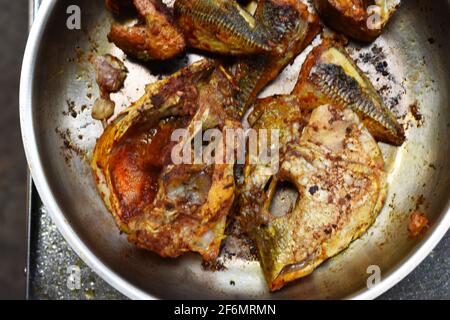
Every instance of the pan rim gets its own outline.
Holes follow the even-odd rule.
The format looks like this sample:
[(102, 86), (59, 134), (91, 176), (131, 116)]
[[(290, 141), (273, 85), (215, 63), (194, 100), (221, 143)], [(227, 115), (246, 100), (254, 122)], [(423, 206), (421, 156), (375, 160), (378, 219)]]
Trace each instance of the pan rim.
[[(157, 297), (142, 290), (132, 284), (112, 270), (97, 257), (79, 237), (66, 219), (64, 214), (53, 195), (48, 182), (38, 150), (33, 119), (33, 89), (36, 55), (40, 46), (45, 27), (58, 0), (47, 0), (42, 3), (32, 27), (27, 43), (23, 59), (20, 83), (19, 105), (22, 140), (30, 172), (39, 194), (51, 217), (60, 232), (71, 247), (82, 260), (103, 279), (122, 294), (132, 299), (158, 299)], [(367, 300), (376, 298), (394, 286), (402, 280), (416, 268), (431, 252), (444, 236), (450, 227), (450, 202), (449, 200), (439, 219), (429, 231), (427, 235), (413, 251), (395, 266), (391, 268), (390, 272), (375, 286), (371, 288), (365, 288), (343, 299)]]

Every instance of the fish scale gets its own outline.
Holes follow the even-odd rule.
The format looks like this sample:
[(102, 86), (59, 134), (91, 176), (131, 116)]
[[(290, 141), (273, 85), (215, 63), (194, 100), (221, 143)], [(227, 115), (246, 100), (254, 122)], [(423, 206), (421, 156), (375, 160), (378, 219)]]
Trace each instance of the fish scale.
[[(256, 48), (262, 51), (269, 51), (271, 47), (268, 42), (267, 31), (255, 22), (253, 27), (246, 19), (255, 20), (250, 14), (245, 12), (235, 1), (221, 1), (200, 0), (190, 1), (178, 0), (175, 4), (175, 9), (178, 16), (188, 17), (196, 21), (214, 28), (228, 32), (231, 37), (243, 42), (244, 45)], [(243, 14), (248, 14), (245, 18)]]
[(373, 136), (379, 141), (398, 146), (402, 145), (405, 140), (405, 131), (392, 112), (384, 103), (382, 98), (377, 92), (368, 78), (347, 53), (340, 42), (325, 37), (321, 44), (316, 46), (306, 58), (301, 70), (298, 81), (292, 93), (299, 98), (303, 109), (310, 111), (324, 104), (329, 104), (351, 109), (357, 113)]
[(270, 40), (276, 45), (270, 54), (262, 54), (248, 58), (244, 57), (238, 60), (232, 67), (238, 70), (236, 77), (240, 90), (237, 100), (241, 103), (243, 112), (253, 103), (259, 93), (270, 81), (274, 80), (285, 67), (294, 60), (297, 55), (308, 45), (320, 30), (320, 27), (316, 16), (310, 13), (307, 7), (294, 1), (288, 0), (279, 1), (269, 0), (260, 0), (255, 14), (256, 20), (267, 28), (270, 33)]
[(396, 131), (396, 126), (389, 121), (384, 115), (377, 112), (377, 108), (359, 88), (356, 80), (345, 74), (344, 70), (340, 66), (332, 64), (322, 64), (313, 68), (310, 78), (322, 91), (328, 95), (330, 99), (336, 100), (357, 112), (359, 111), (375, 120), (385, 127), (394, 135)]

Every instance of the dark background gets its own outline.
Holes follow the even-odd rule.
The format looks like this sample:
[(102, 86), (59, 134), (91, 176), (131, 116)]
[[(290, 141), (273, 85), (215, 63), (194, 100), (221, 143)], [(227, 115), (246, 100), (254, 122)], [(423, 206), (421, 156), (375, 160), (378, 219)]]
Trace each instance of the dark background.
[(25, 276), (24, 271), (26, 264), (26, 177), (26, 162), (21, 141), (19, 119), (19, 83), (21, 63), (25, 46), (28, 29), (28, 0), (0, 0), (0, 102), (2, 102), (0, 120), (0, 299), (9, 298), (15, 298), (19, 299), (25, 297)]

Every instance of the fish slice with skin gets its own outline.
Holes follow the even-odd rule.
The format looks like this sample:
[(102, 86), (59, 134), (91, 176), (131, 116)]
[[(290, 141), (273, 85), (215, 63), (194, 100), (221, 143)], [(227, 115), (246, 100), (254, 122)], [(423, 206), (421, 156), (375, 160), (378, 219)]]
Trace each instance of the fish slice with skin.
[[(204, 260), (211, 260), (217, 257), (224, 234), (226, 218), (234, 201), (235, 186), (233, 172), (233, 163), (205, 163), (195, 164), (174, 162), (172, 153), (176, 145), (191, 147), (192, 141), (200, 130), (214, 129), (222, 131), (230, 129), (242, 129), (239, 119), (233, 116), (233, 108), (227, 108), (234, 102), (235, 88), (221, 67), (211, 60), (201, 60), (181, 70), (169, 77), (147, 86), (145, 94), (137, 101), (118, 115), (107, 127), (96, 143), (91, 164), (96, 184), (100, 195), (115, 219), (120, 230), (128, 234), (129, 241), (144, 249), (150, 250), (164, 257), (177, 257), (187, 252), (192, 251), (200, 253)], [(178, 129), (186, 129), (182, 141), (174, 142), (172, 134)], [(231, 147), (224, 140), (217, 150), (227, 154)], [(199, 129), (197, 123), (201, 124)]]
[(255, 100), (262, 89), (279, 75), (283, 69), (293, 61), (311, 42), (320, 30), (319, 20), (314, 14), (310, 13), (306, 5), (297, 0), (258, 0), (255, 15), (256, 20), (265, 26), (270, 32), (270, 36), (271, 42), (275, 44), (273, 49), (270, 52), (254, 56), (240, 58), (230, 69), (235, 76), (237, 82), (240, 89), (238, 97), (243, 113)]
[(302, 108), (311, 110), (324, 104), (331, 104), (349, 108), (358, 114), (372, 135), (379, 141), (399, 146), (405, 141), (405, 134), (404, 129), (391, 111), (386, 105), (369, 80), (347, 53), (340, 43), (326, 37), (307, 57), (301, 69), (298, 81), (292, 93), (299, 98)]
[(188, 46), (210, 52), (228, 55), (243, 55), (254, 54), (269, 51), (273, 48), (267, 31), (252, 15), (243, 8), (234, 0), (176, 0), (174, 6), (175, 17), (185, 36)]
[[(386, 193), (386, 176), (382, 154), (376, 142), (353, 111), (336, 106), (324, 105), (313, 110), (306, 126), (296, 139), (290, 139), (280, 161), (280, 171), (271, 177), (265, 176), (253, 170), (257, 175), (245, 175), (241, 206), (247, 214), (246, 224), (251, 238), (255, 241), (261, 265), (270, 290), (278, 290), (288, 283), (311, 274), (319, 265), (347, 248), (351, 242), (361, 236), (374, 222), (384, 204)], [(290, 189), (297, 192), (297, 197), (291, 199), (287, 210), (277, 206), (276, 202), (287, 201), (286, 193), (281, 194), (282, 200), (278, 199), (277, 190), (282, 183), (290, 185)], [(257, 127), (273, 127), (267, 117), (259, 116), (262, 122), (254, 122)], [(273, 104), (267, 112), (273, 112)]]

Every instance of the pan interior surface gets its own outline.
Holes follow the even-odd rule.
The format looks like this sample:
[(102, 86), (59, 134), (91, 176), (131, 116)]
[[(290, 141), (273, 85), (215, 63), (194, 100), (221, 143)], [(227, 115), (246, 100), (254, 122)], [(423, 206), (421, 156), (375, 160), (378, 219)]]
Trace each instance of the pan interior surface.
[[(77, 253), (113, 285), (133, 298), (217, 299), (336, 299), (354, 297), (375, 297), (406, 275), (404, 265), (414, 266), (426, 256), (421, 248), (438, 241), (434, 233), (447, 229), (449, 224), (450, 174), (450, 65), (449, 26), (450, 1), (405, 0), (383, 35), (369, 46), (350, 45), (349, 51), (369, 77), (406, 128), (407, 141), (400, 149), (381, 144), (386, 161), (389, 178), (389, 192), (386, 204), (375, 224), (363, 237), (355, 241), (345, 252), (323, 264), (310, 276), (295, 282), (276, 293), (269, 293), (258, 262), (238, 256), (222, 257), (224, 270), (215, 272), (203, 270), (199, 256), (191, 254), (175, 259), (163, 259), (150, 252), (137, 249), (120, 234), (97, 192), (88, 163), (97, 138), (102, 134), (102, 125), (90, 118), (91, 107), (99, 94), (95, 82), (94, 71), (88, 60), (89, 54), (111, 53), (121, 58), (126, 56), (106, 40), (112, 17), (103, 7), (103, 1), (78, 1), (81, 12), (81, 30), (68, 30), (67, 25), (69, 1), (58, 0), (47, 6), (46, 18), (40, 20), (41, 39), (34, 44), (33, 63), (29, 68), (27, 93), (22, 92), (21, 113), (24, 142), (32, 173), (45, 205), (60, 209), (53, 214), (78, 236), (72, 243)], [(146, 84), (168, 75), (200, 57), (192, 55), (170, 62), (141, 64), (126, 58), (129, 74), (123, 90), (113, 96), (118, 112), (142, 95)], [(263, 96), (292, 91), (305, 53), (263, 92)], [(411, 211), (425, 211), (431, 226), (423, 237), (411, 238), (407, 230)], [(366, 287), (372, 265), (380, 268), (382, 289), (377, 291)], [(95, 255), (97, 262), (88, 261)]]

